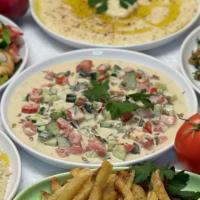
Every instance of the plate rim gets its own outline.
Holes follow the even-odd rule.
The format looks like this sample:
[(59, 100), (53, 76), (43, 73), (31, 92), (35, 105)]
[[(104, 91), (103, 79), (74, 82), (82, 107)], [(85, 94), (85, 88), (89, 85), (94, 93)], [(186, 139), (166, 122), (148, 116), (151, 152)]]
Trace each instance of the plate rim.
[[(6, 118), (6, 111), (5, 111), (7, 104), (7, 98), (8, 98), (13, 86), (18, 80), (21, 76), (26, 76), (24, 75), (29, 74), (34, 71), (34, 69), (37, 71), (42, 71), (38, 69), (40, 65), (44, 65), (48, 62), (50, 62), (54, 60), (58, 60), (64, 57), (65, 56), (69, 56), (75, 54), (80, 54), (84, 52), (88, 53), (101, 52), (109, 52), (114, 53), (118, 52), (126, 54), (133, 55), (145, 58), (153, 61), (163, 66), (167, 69), (169, 70), (177, 76), (183, 81), (185, 81), (188, 88), (193, 96), (194, 106), (194, 112), (197, 112), (198, 108), (197, 97), (194, 91), (184, 78), (179, 72), (174, 69), (163, 63), (159, 60), (151, 56), (141, 53), (127, 50), (111, 49), (102, 49), (96, 48), (98, 49), (92, 49), (76, 50), (64, 53), (59, 54), (49, 59), (44, 60), (41, 62), (32, 65), (23, 71), (8, 87), (4, 93), (2, 97), (1, 108), (1, 114), (3, 125), (5, 129), (7, 134), (19, 145), (29, 153), (38, 159), (55, 166), (58, 165), (62, 168), (81, 167), (87, 167), (91, 168), (100, 166), (100, 163), (96, 164), (88, 163), (73, 162), (71, 161), (63, 160), (46, 155), (30, 147), (19, 139), (12, 131), (10, 128)], [(173, 143), (164, 148), (160, 149), (157, 151), (146, 155), (142, 157), (135, 160), (123, 161), (115, 163), (112, 164), (115, 166), (126, 166), (135, 163), (141, 162), (148, 159), (152, 160), (153, 159), (164, 153), (173, 147)], [(48, 65), (47, 68), (51, 66), (52, 65)]]
[(2, 21), (7, 24), (11, 25), (18, 28), (23, 34), (21, 38), (22, 42), (23, 40), (24, 47), (21, 48), (24, 48), (24, 57), (22, 58), (22, 62), (15, 73), (2, 85), (0, 87), (0, 91), (4, 90), (15, 78), (15, 77), (21, 73), (26, 66), (27, 62), (28, 62), (29, 52), (29, 47), (26, 37), (25, 32), (14, 22), (5, 16), (0, 14), (0, 21)]
[(68, 38), (57, 33), (46, 26), (42, 22), (37, 15), (35, 11), (34, 5), (36, 0), (29, 0), (30, 4), (30, 8), (31, 14), (34, 20), (38, 26), (50, 36), (61, 43), (77, 48), (109, 48), (132, 49), (136, 50), (141, 51), (149, 50), (163, 45), (170, 41), (174, 40), (181, 35), (190, 29), (196, 23), (200, 16), (200, 0), (197, 0), (198, 5), (199, 4), (197, 12), (193, 19), (185, 26), (176, 32), (169, 35), (160, 39), (142, 44), (134, 45), (110, 45), (94, 44), (87, 42), (82, 41)]
[[(39, 180), (28, 187), (25, 188), (17, 194), (17, 196), (12, 200), (21, 200), (21, 197), (27, 193), (30, 189), (35, 187), (40, 184), (44, 184), (43, 183), (48, 181), (48, 182), (54, 177), (59, 178), (57, 179), (62, 178), (66, 178), (67, 180), (70, 175), (70, 171), (68, 172), (60, 173), (46, 177)], [(199, 183), (200, 181), (200, 175), (194, 173), (186, 170), (183, 170), (188, 174), (189, 174), (190, 177), (194, 177), (199, 179)], [(130, 168), (128, 167), (113, 167), (113, 171), (118, 170), (125, 170)], [(176, 168), (177, 171), (181, 171), (180, 170)], [(98, 168), (96, 168), (91, 169), (94, 170)]]
[[(18, 168), (17, 174), (15, 175), (16, 179), (16, 181), (14, 187), (13, 189), (12, 187), (12, 191), (7, 191), (6, 189), (6, 193), (10, 192), (10, 193), (7, 198), (7, 200), (11, 200), (13, 198), (17, 191), (19, 187), (20, 182), (22, 173), (22, 167), (20, 155), (17, 149), (17, 148), (10, 138), (7, 135), (7, 134), (0, 130), (0, 139), (1, 137), (5, 139), (10, 146), (15, 155), (14, 155), (16, 159)], [(7, 156), (8, 154), (9, 160), (10, 158), (9, 153), (6, 152)], [(2, 150), (1, 148), (0, 150), (4, 152), (3, 148)], [(12, 160), (9, 161), (12, 163)], [(12, 173), (11, 176), (13, 175), (14, 176)]]

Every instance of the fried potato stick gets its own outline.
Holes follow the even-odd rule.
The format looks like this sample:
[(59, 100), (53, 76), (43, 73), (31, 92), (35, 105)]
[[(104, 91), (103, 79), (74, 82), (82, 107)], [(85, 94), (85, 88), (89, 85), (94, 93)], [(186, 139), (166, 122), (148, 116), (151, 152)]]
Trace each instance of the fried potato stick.
[(108, 178), (112, 171), (112, 166), (108, 161), (104, 161), (102, 164), (101, 168), (98, 171), (95, 182), (90, 195), (89, 198), (89, 200), (102, 200), (102, 194), (104, 186), (108, 179)]
[(154, 191), (150, 191), (147, 195), (147, 200), (159, 200), (155, 192)]
[(94, 183), (93, 182), (92, 178), (89, 178), (86, 183), (85, 183), (83, 187), (73, 199), (74, 200), (86, 200), (88, 199)]
[(133, 183), (132, 190), (133, 196), (134, 198), (132, 199), (137, 200), (147, 200), (146, 195), (144, 190), (140, 185), (134, 184)]
[(51, 189), (52, 193), (55, 193), (58, 189), (62, 188), (61, 187), (60, 183), (59, 183), (57, 178), (55, 177), (53, 177), (51, 181)]
[(81, 172), (75, 177), (71, 179), (70, 178), (70, 182), (66, 183), (63, 187), (56, 191), (48, 200), (72, 200), (81, 188), (85, 183), (92, 175), (93, 172), (89, 170), (81, 170)]
[(165, 187), (161, 179), (160, 175), (160, 171), (158, 170), (156, 170), (152, 175), (151, 179), (151, 183), (153, 188), (153, 190), (157, 196), (159, 198), (157, 199), (166, 200), (170, 200), (170, 199), (165, 189)]
[(116, 178), (116, 176), (117, 175), (113, 174), (111, 175), (110, 175), (106, 184), (103, 191), (103, 200), (117, 200), (117, 192), (115, 190), (115, 186), (114, 186)]
[(124, 200), (134, 200), (132, 192), (128, 185), (126, 185), (126, 183), (119, 177), (118, 176), (115, 182), (115, 186), (120, 193), (121, 193), (124, 198)]

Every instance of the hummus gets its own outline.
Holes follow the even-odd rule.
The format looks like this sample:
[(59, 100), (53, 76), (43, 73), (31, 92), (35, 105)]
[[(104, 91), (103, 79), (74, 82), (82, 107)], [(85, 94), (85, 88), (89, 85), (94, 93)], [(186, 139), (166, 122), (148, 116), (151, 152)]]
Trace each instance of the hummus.
[(35, 7), (36, 13), (43, 24), (51, 30), (67, 38), (77, 41), (85, 42), (90, 44), (107, 45), (135, 45), (142, 44), (158, 40), (168, 36), (178, 31), (183, 28), (194, 19), (198, 11), (198, 4), (197, 0), (138, 0), (138, 2), (132, 6), (130, 6), (127, 10), (122, 8), (112, 0), (108, 1), (108, 10), (103, 14), (96, 14), (96, 10), (88, 6), (88, 0), (56, 0), (58, 1), (50, 0), (36, 0)]
[(7, 186), (10, 173), (9, 168), (9, 160), (6, 154), (2, 152), (0, 152), (0, 200), (4, 200), (4, 198)]
[(103, 159), (107, 159), (112, 162), (119, 162), (123, 160), (132, 160), (150, 154), (163, 148), (173, 143), (176, 133), (182, 122), (179, 118), (179, 114), (187, 118), (188, 111), (184, 93), (175, 82), (165, 75), (159, 72), (137, 64), (114, 60), (83, 60), (85, 61), (68, 62), (48, 68), (48, 71), (38, 72), (28, 77), (17, 88), (13, 93), (9, 101), (7, 109), (7, 114), (10, 126), (16, 136), (31, 148), (32, 148), (43, 154), (59, 159), (77, 162), (98, 163)]

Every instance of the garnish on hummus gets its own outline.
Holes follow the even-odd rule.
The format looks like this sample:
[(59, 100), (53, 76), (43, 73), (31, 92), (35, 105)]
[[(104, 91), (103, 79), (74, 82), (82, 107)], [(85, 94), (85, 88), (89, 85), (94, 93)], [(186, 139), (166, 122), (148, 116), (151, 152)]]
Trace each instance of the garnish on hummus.
[(24, 141), (34, 148), (61, 159), (73, 160), (85, 162), (99, 162), (103, 159), (107, 159), (115, 162), (123, 160), (129, 160), (155, 151), (172, 141), (179, 126), (179, 120), (176, 114), (182, 112), (187, 113), (183, 95), (181, 89), (177, 89), (173, 81), (164, 79), (161, 74), (152, 72), (132, 64), (126, 64), (121, 61), (102, 61), (84, 60), (79, 63), (68, 63), (62, 66), (59, 71), (57, 67), (39, 74), (35, 78), (29, 77), (22, 87), (15, 92), (8, 108), (9, 119), (14, 132)]
[(9, 168), (9, 159), (7, 155), (7, 154), (4, 153), (0, 151), (0, 200), (4, 200), (5, 192), (6, 192), (6, 188), (7, 186), (10, 173)]
[(43, 24), (53, 31), (65, 37), (76, 41), (85, 42), (89, 44), (110, 45), (132, 45), (143, 44), (161, 39), (174, 33), (188, 25), (197, 14), (198, 8), (198, 4), (197, 0), (136, 0), (59, 0), (55, 1), (53, 0), (36, 0), (35, 7), (36, 13)]

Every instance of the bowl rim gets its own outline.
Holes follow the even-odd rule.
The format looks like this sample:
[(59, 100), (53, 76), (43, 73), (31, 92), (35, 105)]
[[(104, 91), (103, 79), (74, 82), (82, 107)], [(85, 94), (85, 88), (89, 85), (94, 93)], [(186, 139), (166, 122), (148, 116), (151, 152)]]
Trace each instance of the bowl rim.
[[(16, 193), (18, 189), (20, 183), (22, 171), (22, 167), (20, 155), (16, 147), (12, 141), (4, 132), (0, 130), (0, 139), (1, 137), (4, 138), (6, 140), (11, 149), (12, 153), (14, 153), (14, 156), (16, 159), (16, 165), (14, 165), (13, 164), (13, 168), (14, 166), (15, 168), (17, 164), (17, 167), (18, 167), (17, 174), (11, 174), (11, 176), (15, 176), (16, 177), (16, 181), (14, 185), (14, 188), (12, 188), (12, 191), (9, 191), (10, 193), (7, 198), (7, 200), (11, 200)], [(9, 158), (10, 158), (9, 153), (5, 152), (7, 153)], [(12, 159), (11, 161), (10, 159), (11, 164), (12, 166)], [(6, 192), (8, 192), (7, 190)]]
[(28, 61), (29, 52), (29, 48), (28, 44), (24, 31), (14, 22), (8, 18), (0, 14), (0, 21), (5, 22), (3, 23), (8, 24), (18, 28), (23, 34), (21, 38), (20, 38), (23, 42), (24, 47), (22, 47), (24, 50), (24, 55), (22, 59), (22, 62), (15, 73), (3, 84), (0, 87), (0, 91), (4, 89), (9, 85), (12, 80), (14, 80), (17, 75), (21, 73), (21, 72), (25, 67)]
[(81, 40), (71, 39), (68, 37), (62, 36), (61, 34), (57, 33), (49, 28), (44, 24), (42, 22), (37, 15), (35, 11), (35, 1), (37, 0), (29, 0), (30, 4), (30, 9), (32, 17), (42, 30), (49, 34), (52, 37), (58, 41), (63, 43), (63, 44), (81, 48), (109, 48), (132, 49), (142, 51), (152, 49), (163, 45), (170, 41), (174, 40), (176, 38), (181, 35), (189, 29), (196, 23), (199, 18), (200, 14), (200, 0), (197, 0), (198, 5), (198, 9), (197, 12), (193, 18), (187, 25), (180, 29), (176, 32), (169, 35), (160, 39), (141, 44), (135, 45), (110, 45), (94, 44)]
[(185, 69), (188, 66), (185, 66), (183, 62), (184, 52), (187, 47), (189, 42), (193, 39), (194, 35), (196, 35), (199, 31), (199, 36), (200, 34), (200, 26), (198, 27), (191, 32), (185, 39), (182, 44), (181, 47), (179, 55), (179, 62), (181, 71), (184, 76), (191, 85), (195, 91), (199, 94), (200, 94), (200, 87), (199, 87), (196, 85), (194, 83), (189, 77)]
[[(70, 52), (64, 53), (59, 54), (54, 57), (45, 60), (39, 63), (34, 64), (23, 71), (20, 76), (19, 76), (9, 85), (7, 89), (4, 93), (2, 97), (1, 107), (1, 115), (3, 126), (8, 134), (16, 143), (22, 147), (31, 154), (44, 162), (49, 163), (54, 166), (58, 165), (62, 168), (81, 167), (87, 167), (91, 168), (100, 166), (100, 163), (95, 164), (93, 163), (83, 163), (63, 160), (46, 155), (30, 147), (25, 143), (20, 140), (12, 131), (6, 118), (7, 114), (6, 115), (7, 100), (14, 86), (19, 84), (17, 84), (19, 78), (25, 76), (26, 74), (31, 75), (29, 74), (35, 70), (37, 72), (42, 70), (39, 70), (41, 65), (48, 67), (53, 66), (46, 63), (51, 63), (55, 60), (57, 64), (62, 63), (58, 61), (66, 56), (70, 56), (85, 53), (96, 53), (100, 52), (109, 53), (122, 53), (125, 55), (127, 54), (131, 56), (135, 55), (141, 58), (144, 58), (163, 66), (165, 68), (170, 71), (169, 74), (171, 73), (175, 74), (175, 76), (180, 78), (186, 84), (194, 103), (193, 104), (193, 114), (197, 112), (198, 108), (197, 98), (194, 91), (190, 85), (179, 72), (172, 68), (166, 65), (157, 59), (148, 55), (141, 53), (127, 50), (111, 49), (102, 49), (96, 48), (98, 49), (93, 49), (75, 50)], [(126, 166), (135, 163), (141, 162), (145, 160), (152, 159), (167, 151), (173, 147), (173, 143), (154, 152), (141, 157), (134, 160), (123, 161), (112, 164), (118, 167)], [(76, 58), (72, 60), (76, 60)], [(161, 71), (162, 73), (162, 68)]]

